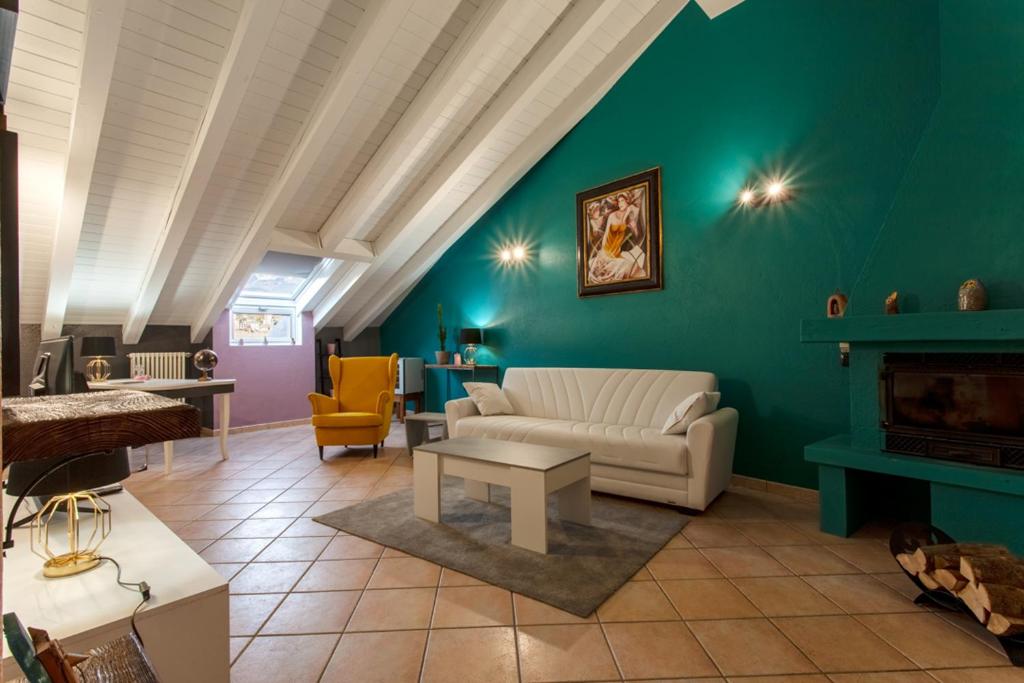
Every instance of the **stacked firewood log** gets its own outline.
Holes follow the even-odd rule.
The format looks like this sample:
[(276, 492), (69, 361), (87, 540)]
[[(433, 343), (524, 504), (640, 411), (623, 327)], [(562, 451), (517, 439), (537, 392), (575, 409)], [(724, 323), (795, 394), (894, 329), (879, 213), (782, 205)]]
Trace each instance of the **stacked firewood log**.
[(902, 567), (915, 576), (929, 590), (943, 589), (959, 597), (981, 623), (986, 625), (989, 631), (998, 636), (1012, 636), (1024, 634), (1024, 560), (1013, 555), (1001, 545), (960, 543), (923, 546), (911, 553), (899, 553), (896, 558)]

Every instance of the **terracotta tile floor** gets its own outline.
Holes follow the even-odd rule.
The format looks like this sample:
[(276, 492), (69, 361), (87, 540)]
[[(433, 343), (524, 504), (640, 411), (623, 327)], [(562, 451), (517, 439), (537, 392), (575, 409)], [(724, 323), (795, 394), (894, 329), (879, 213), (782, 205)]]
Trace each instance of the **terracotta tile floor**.
[(749, 489), (731, 490), (692, 522), (591, 618), (582, 619), (450, 570), (317, 524), (310, 517), (411, 485), (412, 462), (405, 453), (403, 428), (397, 424), (376, 461), (366, 449), (329, 448), (326, 463), (318, 460), (310, 428), (301, 427), (240, 434), (230, 437), (231, 461), (221, 462), (215, 438), (178, 442), (174, 474), (165, 477), (154, 448), (153, 468), (128, 480), (128, 488), (231, 582), (233, 682), (401, 681), (595, 681), (618, 680), (763, 681), (944, 681), (1024, 682), (1024, 670), (1010, 668), (998, 644), (974, 623), (914, 606), (914, 590), (887, 555), (885, 526), (877, 524), (848, 540), (818, 532), (816, 507)]

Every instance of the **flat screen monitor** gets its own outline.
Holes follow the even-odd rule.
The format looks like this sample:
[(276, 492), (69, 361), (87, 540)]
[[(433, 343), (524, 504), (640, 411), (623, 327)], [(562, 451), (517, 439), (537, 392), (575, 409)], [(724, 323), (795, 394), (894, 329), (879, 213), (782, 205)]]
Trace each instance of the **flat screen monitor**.
[(76, 389), (74, 367), (73, 336), (65, 336), (41, 341), (34, 365), (33, 378), (29, 386), (32, 396), (75, 393)]

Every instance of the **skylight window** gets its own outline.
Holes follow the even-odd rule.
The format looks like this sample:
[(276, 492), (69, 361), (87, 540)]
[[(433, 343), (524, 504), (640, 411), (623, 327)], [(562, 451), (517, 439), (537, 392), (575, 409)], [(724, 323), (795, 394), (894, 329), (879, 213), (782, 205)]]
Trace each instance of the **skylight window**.
[(295, 299), (301, 292), (321, 265), (322, 259), (316, 257), (281, 253), (272, 251), (267, 253), (261, 262), (250, 276), (240, 292), (240, 297), (247, 299), (290, 301)]

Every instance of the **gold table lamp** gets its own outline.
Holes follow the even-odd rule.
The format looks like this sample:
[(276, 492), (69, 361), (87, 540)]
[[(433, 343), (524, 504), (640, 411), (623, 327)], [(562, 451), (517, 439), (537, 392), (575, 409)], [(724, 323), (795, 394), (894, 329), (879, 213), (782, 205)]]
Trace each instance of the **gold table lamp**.
[(110, 377), (111, 371), (110, 363), (105, 359), (116, 355), (116, 345), (114, 337), (83, 337), (80, 355), (84, 358), (91, 358), (86, 367), (86, 379), (91, 382), (104, 382)]
[[(82, 491), (53, 497), (36, 514), (31, 530), (30, 541), (32, 552), (44, 559), (43, 576), (50, 578), (65, 577), (92, 569), (100, 563), (99, 548), (111, 531), (111, 515), (109, 503), (90, 491)], [(53, 516), (60, 511), (65, 512), (67, 520), (67, 552), (56, 553), (51, 546), (50, 528), (53, 523)], [(87, 527), (88, 536), (83, 543), (79, 504), (84, 504), (92, 508), (89, 512), (92, 521), (91, 530)]]

